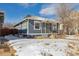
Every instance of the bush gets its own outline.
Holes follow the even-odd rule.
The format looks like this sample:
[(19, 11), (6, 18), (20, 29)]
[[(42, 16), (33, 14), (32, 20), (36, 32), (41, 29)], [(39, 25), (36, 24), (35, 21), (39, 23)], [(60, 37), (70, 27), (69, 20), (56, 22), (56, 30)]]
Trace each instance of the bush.
[(18, 31), (19, 30), (15, 29), (3, 28), (4, 29), (0, 29), (0, 36), (3, 36), (13, 34), (13, 35), (18, 33)]

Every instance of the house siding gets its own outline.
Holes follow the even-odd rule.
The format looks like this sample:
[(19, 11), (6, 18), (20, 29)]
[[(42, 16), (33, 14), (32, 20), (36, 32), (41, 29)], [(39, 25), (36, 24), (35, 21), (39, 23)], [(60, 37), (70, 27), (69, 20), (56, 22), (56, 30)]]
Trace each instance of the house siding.
[[(31, 19), (28, 18), (24, 20), (27, 20), (20, 23), (20, 24), (15, 27), (18, 28), (20, 31), (20, 33), (26, 33), (28, 35), (40, 35), (47, 34), (45, 35), (55, 32), (57, 32), (59, 28), (59, 23), (57, 26), (57, 23), (49, 22), (48, 22), (41, 20), (33, 19), (35, 20)], [(41, 23), (41, 28), (38, 30), (37, 31), (34, 27), (34, 22), (37, 21)]]
[(51, 33), (52, 31), (51, 32), (52, 28), (51, 24), (46, 24), (46, 33)]
[(15, 28), (19, 30), (19, 33), (27, 33), (27, 21), (26, 21), (22, 23), (21, 23), (15, 27)]
[(44, 30), (46, 30), (46, 26), (43, 22), (42, 24), (42, 33), (43, 33), (47, 32)]
[[(41, 33), (41, 29), (39, 30), (34, 30), (34, 21), (36, 20), (29, 20), (29, 33)], [(40, 21), (39, 20), (39, 22), (40, 22)]]
[(51, 33), (52, 31), (52, 25), (48, 24), (42, 23), (42, 33)]
[(27, 21), (26, 21), (22, 23), (22, 29), (27, 29)]
[(45, 34), (53, 32), (52, 29), (52, 24), (48, 24), (42, 23), (43, 22), (39, 21), (41, 23), (41, 29), (39, 30), (35, 30), (34, 27), (34, 21), (38, 21), (39, 20), (29, 20), (29, 30), (28, 28), (29, 32), (29, 33), (33, 33), (36, 34), (34, 33), (38, 34), (36, 33), (41, 34)]

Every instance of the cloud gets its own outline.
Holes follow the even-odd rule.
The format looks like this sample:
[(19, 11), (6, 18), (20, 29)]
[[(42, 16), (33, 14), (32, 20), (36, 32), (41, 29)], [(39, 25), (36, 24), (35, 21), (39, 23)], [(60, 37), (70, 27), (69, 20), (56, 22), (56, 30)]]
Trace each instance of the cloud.
[(18, 5), (25, 7), (25, 8), (30, 7), (36, 5), (36, 3), (21, 3)]
[(44, 5), (43, 5), (39, 13), (42, 15), (46, 15), (44, 16), (50, 15), (54, 15), (56, 11), (56, 8), (57, 4), (46, 4)]
[[(39, 14), (43, 16), (56, 15), (57, 13), (57, 8), (59, 7), (59, 3), (49, 4), (51, 3), (47, 4), (43, 4), (41, 10), (40, 9)], [(67, 3), (66, 2), (67, 6), (69, 6), (70, 9), (74, 10), (78, 10), (79, 12), (79, 4), (75, 3), (77, 4), (71, 3), (72, 4), (68, 3)]]

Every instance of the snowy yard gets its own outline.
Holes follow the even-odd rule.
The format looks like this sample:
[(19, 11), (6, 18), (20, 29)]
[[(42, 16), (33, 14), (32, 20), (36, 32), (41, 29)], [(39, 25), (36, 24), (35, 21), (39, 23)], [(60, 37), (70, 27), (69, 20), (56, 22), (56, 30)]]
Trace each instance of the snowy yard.
[[(39, 40), (33, 39), (23, 39), (15, 38), (9, 41), (11, 43), (11, 47), (12, 45), (16, 50), (16, 55), (19, 56), (74, 56), (72, 55), (76, 56), (74, 55), (79, 55), (79, 47), (78, 49), (79, 45), (78, 47), (79, 43), (78, 44), (79, 41), (74, 40), (73, 42), (73, 40), (59, 39), (52, 39), (54, 40), (50, 39)], [(8, 38), (10, 37), (5, 37)]]

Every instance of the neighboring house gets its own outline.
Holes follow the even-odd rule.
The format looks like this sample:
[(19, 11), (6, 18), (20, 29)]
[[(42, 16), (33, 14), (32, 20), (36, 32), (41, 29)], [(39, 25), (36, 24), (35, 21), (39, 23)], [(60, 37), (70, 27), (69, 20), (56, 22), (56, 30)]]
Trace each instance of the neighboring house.
[(52, 20), (40, 17), (36, 16), (28, 16), (24, 18), (24, 20), (13, 26), (20, 31), (19, 32), (19, 33), (29, 35), (46, 35), (56, 32), (58, 32), (59, 28), (59, 24), (56, 20)]
[(0, 11), (0, 36), (1, 34), (1, 30), (3, 26), (4, 20), (4, 12)]
[(4, 22), (4, 12), (0, 11), (0, 28), (1, 30)]

